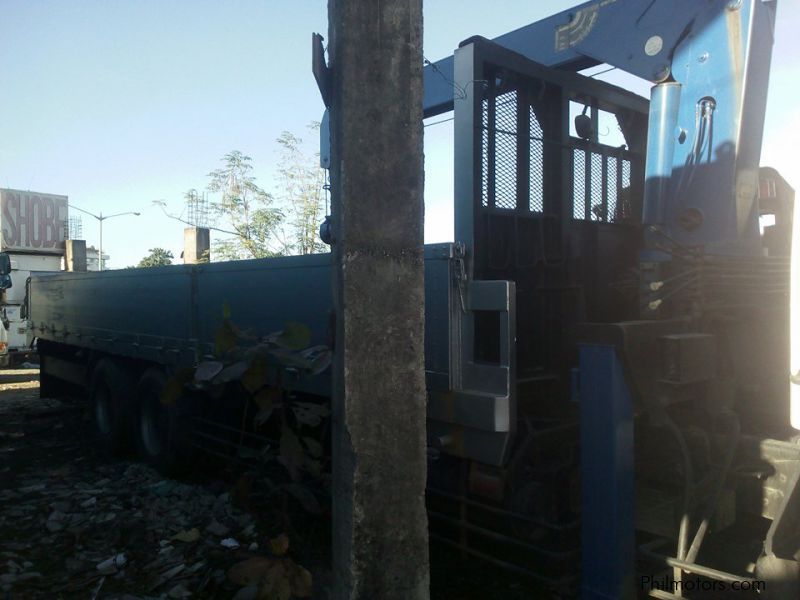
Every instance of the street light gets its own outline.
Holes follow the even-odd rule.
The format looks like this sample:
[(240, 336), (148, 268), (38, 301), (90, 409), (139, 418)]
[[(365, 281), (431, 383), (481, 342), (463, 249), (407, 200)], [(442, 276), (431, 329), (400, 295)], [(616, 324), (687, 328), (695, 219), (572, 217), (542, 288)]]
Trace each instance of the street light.
[(69, 205), (69, 207), (86, 214), (98, 220), (100, 225), (99, 257), (99, 270), (102, 271), (104, 266), (103, 257), (103, 221), (118, 216), (131, 215), (140, 216), (141, 212), (132, 212), (134, 211), (123, 212), (105, 216), (101, 213), (97, 215), (73, 205)]

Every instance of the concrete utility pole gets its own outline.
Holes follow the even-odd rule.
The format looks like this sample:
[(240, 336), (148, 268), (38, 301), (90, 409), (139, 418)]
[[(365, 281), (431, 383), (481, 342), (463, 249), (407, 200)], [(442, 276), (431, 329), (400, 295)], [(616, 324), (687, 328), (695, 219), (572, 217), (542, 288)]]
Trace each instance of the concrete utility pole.
[(329, 55), (332, 80), (331, 115), (334, 295), (337, 319), (334, 373), (334, 492), (333, 496), (334, 528), (333, 541), (334, 597), (338, 599), (418, 600), (430, 597), (427, 522), (424, 500), (426, 477), (426, 397), (424, 367), (422, 48), (422, 0), (329, 0)]

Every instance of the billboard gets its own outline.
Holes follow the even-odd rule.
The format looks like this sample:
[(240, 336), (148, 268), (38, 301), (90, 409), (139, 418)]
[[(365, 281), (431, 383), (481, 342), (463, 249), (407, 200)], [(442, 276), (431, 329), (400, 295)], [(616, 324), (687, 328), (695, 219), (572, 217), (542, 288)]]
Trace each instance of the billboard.
[(0, 189), (0, 245), (3, 250), (63, 254), (67, 235), (68, 219), (68, 200), (67, 196), (40, 193), (7, 189)]

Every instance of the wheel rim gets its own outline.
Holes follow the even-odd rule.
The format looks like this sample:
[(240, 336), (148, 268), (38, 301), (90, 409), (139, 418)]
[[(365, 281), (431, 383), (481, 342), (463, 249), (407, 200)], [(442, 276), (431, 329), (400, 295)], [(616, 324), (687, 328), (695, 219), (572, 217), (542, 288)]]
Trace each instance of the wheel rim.
[(101, 384), (95, 392), (95, 417), (97, 428), (102, 435), (109, 435), (111, 432), (111, 413), (110, 406), (111, 398), (110, 392), (106, 386)]
[(163, 425), (163, 413), (157, 399), (149, 394), (142, 406), (140, 422), (142, 442), (147, 453), (152, 456), (157, 456), (161, 453), (163, 448), (162, 437), (164, 428)]

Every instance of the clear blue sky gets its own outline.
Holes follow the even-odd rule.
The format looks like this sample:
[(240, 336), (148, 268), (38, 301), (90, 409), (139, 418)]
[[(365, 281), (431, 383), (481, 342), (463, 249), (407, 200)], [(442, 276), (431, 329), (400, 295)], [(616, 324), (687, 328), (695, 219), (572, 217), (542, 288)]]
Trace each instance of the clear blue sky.
[[(327, 35), (327, 2), (323, 0), (196, 0), (60, 1), (0, 0), (0, 186), (69, 195), (71, 203), (93, 212), (142, 211), (142, 216), (113, 218), (104, 224), (105, 250), (111, 255), (110, 268), (135, 264), (151, 247), (160, 246), (181, 253), (182, 225), (166, 218), (150, 202), (164, 198), (173, 210), (180, 213), (183, 193), (190, 188), (205, 188), (208, 173), (225, 153), (236, 148), (253, 157), (259, 184), (271, 190), (277, 152), (275, 140), (284, 129), (307, 138), (312, 152), (317, 141), (306, 135), (305, 125), (320, 118), (323, 109), (310, 68), (310, 36), (315, 30)], [(778, 167), (800, 191), (796, 146), (800, 132), (800, 66), (800, 7), (796, 0), (780, 1), (763, 163)], [(472, 0), (428, 0), (425, 4), (425, 55), (433, 60), (449, 55), (461, 40), (477, 33), (491, 38), (577, 4), (568, 0), (514, 0), (491, 2)], [(450, 127), (441, 125), (426, 129), (427, 174), (427, 232), (429, 241), (446, 239), (451, 233)], [(98, 243), (97, 221), (83, 216), (84, 235), (90, 244)]]

